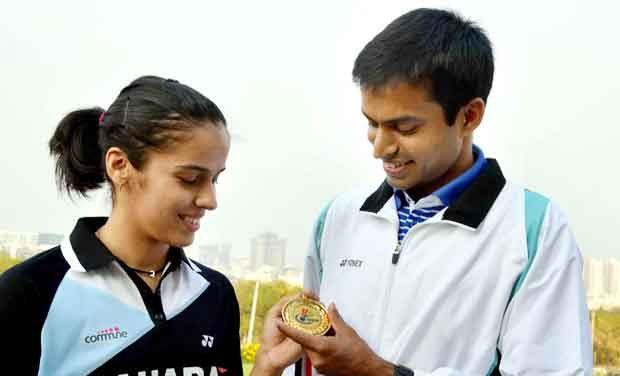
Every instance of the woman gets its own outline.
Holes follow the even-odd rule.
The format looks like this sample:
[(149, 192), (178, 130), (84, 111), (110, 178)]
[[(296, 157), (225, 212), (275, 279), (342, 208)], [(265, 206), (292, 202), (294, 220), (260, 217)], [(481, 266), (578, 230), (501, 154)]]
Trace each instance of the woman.
[(191, 244), (205, 212), (217, 208), (215, 185), (225, 166), (230, 144), (225, 118), (216, 105), (197, 91), (176, 81), (149, 76), (139, 78), (123, 89), (108, 109), (94, 108), (73, 111), (62, 119), (49, 143), (51, 153), (56, 159), (56, 172), (60, 188), (82, 195), (107, 183), (111, 187), (113, 205), (108, 218), (81, 218), (63, 244), (30, 259), (4, 273), (0, 278), (0, 323), (3, 329), (2, 373), (20, 375), (108, 375), (147, 376), (242, 374), (239, 341), (239, 309), (232, 285), (222, 274), (189, 260), (181, 248)]

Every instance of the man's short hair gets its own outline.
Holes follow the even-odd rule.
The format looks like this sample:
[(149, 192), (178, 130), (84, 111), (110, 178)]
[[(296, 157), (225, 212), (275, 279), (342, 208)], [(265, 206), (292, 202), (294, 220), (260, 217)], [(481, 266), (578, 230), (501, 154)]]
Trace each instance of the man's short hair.
[(396, 19), (370, 41), (359, 54), (354, 63), (353, 78), (363, 89), (379, 89), (394, 82), (404, 81), (417, 85), (425, 85), (432, 98), (442, 107), (446, 121), (449, 125), (453, 124), (460, 108), (474, 98), (479, 97), (486, 102), (492, 85), (494, 66), (493, 53), (491, 43), (482, 28), (451, 11), (421, 8), (409, 12)]

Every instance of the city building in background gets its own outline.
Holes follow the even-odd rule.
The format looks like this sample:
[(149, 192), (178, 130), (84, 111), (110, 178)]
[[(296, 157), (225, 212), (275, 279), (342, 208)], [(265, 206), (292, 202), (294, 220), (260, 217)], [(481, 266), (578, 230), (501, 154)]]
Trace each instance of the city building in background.
[(250, 266), (252, 270), (257, 271), (264, 266), (268, 266), (272, 268), (274, 273), (278, 274), (282, 272), (285, 264), (286, 254), (286, 240), (278, 237), (275, 233), (266, 232), (254, 237), (251, 241), (251, 245)]
[(232, 258), (232, 246), (228, 243), (200, 245), (197, 252), (193, 254), (198, 262), (224, 273), (230, 280), (252, 280), (266, 282), (281, 280), (295, 286), (301, 286), (303, 282), (303, 272), (301, 267), (286, 264), (287, 248), (287, 240), (271, 232), (263, 232), (250, 240), (250, 257)]
[(584, 264), (583, 273), (587, 295), (589, 310), (600, 309), (611, 309), (620, 307), (620, 260), (616, 258), (601, 259), (590, 257), (584, 257)]
[[(232, 245), (227, 243), (200, 245), (197, 251), (190, 255), (199, 262), (223, 273), (233, 280), (245, 279), (266, 282), (281, 280), (293, 285), (301, 286), (303, 282), (303, 272), (301, 266), (286, 265), (287, 247), (287, 240), (272, 232), (263, 232), (250, 240), (250, 257), (239, 257), (233, 258)], [(583, 274), (588, 300), (588, 306), (590, 310), (620, 308), (620, 258), (609, 258), (603, 259), (584, 256)], [(63, 239), (63, 235), (51, 233), (25, 232), (6, 231), (0, 230), (0, 251), (4, 252), (13, 258), (26, 259), (60, 244)]]
[(232, 245), (229, 243), (219, 244), (201, 245), (198, 252), (197, 261), (208, 267), (219, 270), (228, 271), (231, 267), (231, 257)]
[(21, 259), (26, 259), (35, 255), (43, 251), (59, 245), (63, 239), (63, 235), (48, 233), (24, 232), (4, 231), (0, 230), (0, 249), (4, 250), (10, 257)]

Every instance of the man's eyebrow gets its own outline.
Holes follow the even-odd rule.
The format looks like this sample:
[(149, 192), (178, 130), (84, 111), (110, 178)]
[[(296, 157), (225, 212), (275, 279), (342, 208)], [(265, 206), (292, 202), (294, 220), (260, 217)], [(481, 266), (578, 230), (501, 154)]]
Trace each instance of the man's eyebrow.
[(197, 165), (193, 165), (189, 164), (191, 165), (178, 165), (176, 169), (189, 170), (200, 172), (204, 172), (208, 173), (212, 172), (207, 168), (202, 166)]
[[(403, 115), (405, 116), (401, 116), (384, 120), (380, 123), (391, 124), (396, 124), (406, 122), (420, 122), (424, 120), (420, 118), (415, 116), (409, 115)], [(372, 118), (363, 111), (362, 110), (362, 114), (370, 121), (374, 123), (378, 123), (377, 121)]]

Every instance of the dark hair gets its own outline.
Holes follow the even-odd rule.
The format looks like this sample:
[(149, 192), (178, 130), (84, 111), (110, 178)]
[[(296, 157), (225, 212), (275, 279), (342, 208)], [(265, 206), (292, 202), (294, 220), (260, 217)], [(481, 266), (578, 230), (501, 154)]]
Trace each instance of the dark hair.
[(108, 178), (106, 174), (104, 156), (109, 148), (118, 147), (125, 152), (133, 166), (138, 169), (142, 167), (149, 149), (161, 149), (177, 139), (178, 132), (202, 125), (206, 121), (218, 126), (226, 126), (226, 121), (222, 113), (214, 103), (197, 91), (177, 81), (153, 76), (145, 76), (139, 78), (123, 89), (107, 111), (97, 107), (72, 111), (61, 120), (49, 142), (50, 154), (56, 158), (56, 176), (58, 187), (68, 193), (75, 192), (84, 196), (87, 191), (101, 187)]
[(353, 71), (354, 81), (360, 84), (362, 88), (375, 89), (400, 80), (404, 80), (412, 84), (423, 84), (428, 88), (432, 97), (442, 107), (447, 124), (453, 124), (459, 109), (473, 98), (480, 97), (486, 102), (492, 85), (494, 66), (492, 46), (483, 29), (453, 12), (444, 10), (422, 8), (408, 12), (392, 22), (366, 45), (355, 60)]

